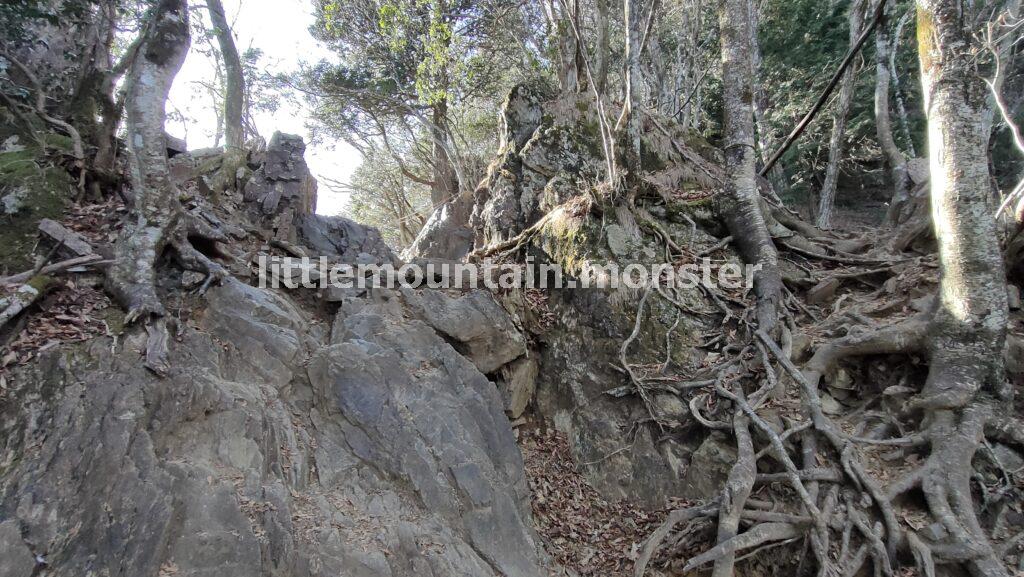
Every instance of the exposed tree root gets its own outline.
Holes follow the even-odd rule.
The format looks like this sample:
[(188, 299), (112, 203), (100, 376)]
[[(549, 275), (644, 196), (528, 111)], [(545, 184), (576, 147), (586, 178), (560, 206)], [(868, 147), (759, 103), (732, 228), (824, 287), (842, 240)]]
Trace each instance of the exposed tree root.
[(225, 277), (225, 270), (193, 247), (192, 240), (214, 242), (227, 240), (224, 235), (182, 207), (177, 189), (171, 177), (166, 154), (164, 105), (172, 82), (186, 55), (189, 43), (188, 8), (183, 0), (168, 0), (160, 3), (144, 33), (137, 58), (133, 59), (126, 82), (127, 102), (127, 126), (134, 202), (128, 219), (115, 248), (115, 259), (106, 276), (107, 289), (127, 311), (126, 323), (145, 322), (148, 335), (146, 366), (162, 376), (168, 371), (167, 346), (169, 338), (164, 309), (156, 290), (157, 263), (167, 248), (172, 249), (183, 267), (208, 275), (201, 290)]
[[(748, 399), (743, 388), (753, 374), (735, 370), (737, 366), (727, 362), (712, 386), (716, 395), (732, 404), (732, 425), (702, 415), (702, 396), (691, 397), (690, 406), (696, 422), (715, 430), (731, 430), (736, 438), (738, 456), (719, 498), (703, 507), (678, 511), (647, 541), (635, 568), (635, 576), (642, 576), (662, 541), (681, 523), (718, 514), (717, 542), (708, 550), (686, 561), (684, 572), (714, 563), (713, 575), (732, 575), (740, 552), (757, 553), (757, 547), (785, 544), (798, 537), (808, 538), (821, 575), (857, 575), (866, 562), (872, 564), (876, 575), (894, 575), (907, 559), (921, 576), (934, 576), (940, 564), (960, 564), (976, 577), (1010, 575), (1001, 558), (1017, 543), (995, 547), (980, 520), (971, 490), (975, 452), (985, 444), (985, 435), (1024, 448), (1020, 424), (1008, 419), (993, 420), (992, 395), (974, 386), (953, 394), (954, 385), (934, 383), (926, 386), (903, 410), (924, 412), (921, 430), (900, 437), (870, 438), (846, 432), (823, 411), (818, 385), (842, 360), (871, 355), (927, 353), (927, 335), (932, 315), (920, 314), (895, 325), (838, 338), (821, 345), (803, 368), (798, 368), (769, 335), (757, 330), (755, 342), (798, 384), (807, 420), (779, 432), (757, 414), (775, 379), (771, 363), (763, 360), (764, 378)], [(919, 467), (885, 486), (869, 472), (857, 445), (885, 445), (927, 449), (928, 455)], [(799, 515), (744, 509), (754, 485), (784, 483), (798, 499)], [(939, 531), (932, 530), (927, 538), (899, 522), (903, 494), (918, 490)], [(804, 439), (804, 469), (798, 468), (791, 456), (793, 439)], [(783, 469), (777, 473), (757, 473), (757, 463), (767, 456)], [(929, 382), (959, 380), (934, 364)], [(768, 444), (758, 451), (749, 430), (752, 425)], [(825, 450), (817, 449), (816, 437), (825, 441)], [(827, 483), (832, 489), (820, 491), (817, 483)], [(740, 531), (741, 520), (751, 525)], [(837, 530), (841, 539), (829, 538)]]

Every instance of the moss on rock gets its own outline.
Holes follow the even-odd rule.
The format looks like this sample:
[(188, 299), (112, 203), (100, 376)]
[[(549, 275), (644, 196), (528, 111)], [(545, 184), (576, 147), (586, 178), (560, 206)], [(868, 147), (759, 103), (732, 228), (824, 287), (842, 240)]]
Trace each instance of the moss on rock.
[[(71, 198), (74, 186), (71, 177), (66, 170), (51, 163), (37, 144), (18, 149), (0, 153), (0, 266), (10, 271), (20, 270), (32, 266), (32, 251), (36, 244), (38, 222), (44, 218), (60, 220)], [(66, 144), (59, 135), (47, 135), (44, 140), (46, 147), (61, 148)]]

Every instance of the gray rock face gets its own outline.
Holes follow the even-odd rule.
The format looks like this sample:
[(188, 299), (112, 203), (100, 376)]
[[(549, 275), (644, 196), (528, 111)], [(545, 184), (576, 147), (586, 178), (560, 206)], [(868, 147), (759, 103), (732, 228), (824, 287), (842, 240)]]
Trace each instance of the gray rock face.
[(0, 523), (0, 550), (3, 554), (0, 558), (0, 577), (31, 577), (36, 566), (35, 558), (22, 538), (17, 521), (7, 521)]
[(471, 199), (459, 197), (438, 208), (433, 212), (413, 242), (402, 255), (409, 260), (417, 257), (450, 260), (455, 261), (461, 260), (473, 249), (473, 234), (468, 226), (469, 214), (471, 208)]
[(407, 289), (402, 294), (411, 309), (419, 315), (431, 326), (451, 341), (473, 362), (480, 372), (489, 374), (525, 354), (527, 350), (525, 339), (513, 323), (508, 313), (497, 304), (489, 293), (481, 290), (475, 290), (456, 297), (437, 291), (418, 291)]
[(737, 459), (735, 443), (725, 435), (715, 432), (708, 437), (692, 455), (691, 467), (687, 471), (683, 481), (688, 495), (692, 495), (693, 499), (709, 500), (719, 495), (731, 469)]
[(500, 371), (500, 377), (497, 384), (503, 400), (506, 412), (511, 419), (516, 419), (522, 416), (533, 399), (536, 391), (539, 368), (537, 359), (524, 357), (504, 366)]
[[(537, 412), (569, 437), (575, 459), (591, 484), (608, 499), (623, 500), (652, 507), (663, 507), (670, 497), (689, 497), (684, 480), (695, 443), (676, 435), (664, 435), (654, 426), (635, 426), (650, 416), (636, 397), (614, 398), (604, 392), (627, 384), (622, 374), (612, 367), (618, 364), (618, 351), (633, 325), (625, 313), (611, 305), (609, 296), (597, 290), (554, 292), (551, 305), (564, 322), (542, 337), (545, 345), (539, 357), (540, 367), (536, 397)], [(645, 362), (657, 362), (658, 339), (646, 323), (640, 332), (651, 341), (637, 343), (633, 349), (646, 349), (653, 353)], [(688, 331), (685, 327), (677, 332), (677, 342), (682, 341)], [(631, 360), (638, 363), (644, 358), (634, 352)]]
[[(692, 498), (686, 475), (701, 475), (689, 462), (707, 433), (694, 424), (682, 399), (665, 395), (652, 400), (649, 408), (639, 399), (621, 368), (623, 361), (639, 367), (657, 367), (666, 363), (666, 335), (679, 317), (680, 321), (670, 340), (672, 374), (683, 377), (701, 366), (705, 353), (696, 347), (701, 331), (712, 329), (700, 315), (683, 314), (657, 294), (651, 299), (625, 361), (620, 358), (621, 346), (633, 329), (640, 295), (627, 291), (557, 289), (543, 292), (546, 320), (533, 337), (541, 345), (535, 356), (539, 364), (534, 407), (539, 418), (567, 435), (573, 455), (590, 483), (608, 499), (662, 507), (672, 498)], [(606, 173), (597, 105), (588, 95), (563, 95), (547, 101), (525, 89), (515, 89), (504, 105), (500, 154), (477, 190), (472, 222), (478, 249), (512, 238), (540, 222), (525, 249), (537, 262), (558, 264), (566, 274), (577, 274), (584, 264), (617, 264), (620, 271), (629, 264), (665, 265), (665, 246), (655, 235), (641, 234), (640, 215), (606, 201), (609, 192), (600, 187)], [(712, 196), (721, 177), (717, 150), (671, 118), (646, 118), (641, 139), (643, 162), (639, 177), (666, 201), (648, 215), (677, 243), (702, 243), (715, 217), (706, 196)], [(712, 306), (698, 290), (681, 290), (675, 297), (689, 309), (706, 310)], [(509, 409), (518, 409), (510, 390), (506, 390)], [(615, 390), (627, 391), (614, 397), (604, 393)]]
[(62, 350), (51, 350), (37, 363), (13, 375), (0, 411), (0, 575), (31, 575), (37, 554), (47, 565), (46, 575), (305, 576), (425, 577), (539, 576), (548, 574), (530, 520), (522, 462), (497, 389), (429, 325), (415, 318), (397, 297), (347, 301), (331, 325), (308, 315), (286, 296), (231, 280), (211, 291), (206, 305), (194, 313), (172, 350), (173, 374), (159, 381), (139, 363), (144, 337), (133, 330), (117, 343), (105, 338)]
[(311, 214), (297, 216), (297, 234), (302, 243), (311, 248), (314, 254), (341, 257), (341, 261), (352, 264), (363, 263), (392, 263), (396, 261), (395, 256), (376, 229), (361, 225), (343, 217), (334, 217)]
[(258, 203), (261, 213), (268, 215), (282, 213), (281, 204), (293, 209), (297, 214), (314, 214), (316, 209), (317, 182), (312, 176), (304, 159), (305, 145), (301, 137), (275, 132), (267, 146), (264, 163), (251, 177), (245, 187), (245, 200)]

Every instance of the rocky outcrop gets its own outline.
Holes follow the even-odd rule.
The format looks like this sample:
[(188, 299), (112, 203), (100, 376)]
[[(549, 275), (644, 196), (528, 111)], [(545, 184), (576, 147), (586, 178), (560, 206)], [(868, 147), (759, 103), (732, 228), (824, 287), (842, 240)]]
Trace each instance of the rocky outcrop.
[(300, 136), (276, 132), (268, 144), (262, 162), (245, 185), (244, 192), (245, 201), (255, 203), (257, 219), (265, 230), (273, 230), (279, 239), (293, 238), (292, 219), (297, 215), (310, 215), (315, 213), (316, 205), (317, 184), (304, 159), (305, 144)]
[[(477, 250), (511, 239), (541, 221), (544, 225), (528, 240), (527, 249), (537, 262), (557, 263), (569, 275), (578, 274), (586, 264), (663, 264), (665, 247), (655, 234), (641, 234), (640, 227), (659, 228), (679, 246), (692, 246), (695, 252), (717, 241), (708, 232), (719, 232), (711, 200), (720, 176), (715, 149), (665, 117), (645, 116), (642, 146), (643, 179), (648, 193), (661, 199), (650, 211), (633, 213), (611, 201), (602, 205), (604, 162), (595, 104), (585, 96), (551, 99), (524, 86), (512, 91), (503, 108), (501, 153), (477, 191), (472, 223)], [(582, 472), (606, 498), (659, 507), (674, 498), (693, 498), (695, 477), (703, 474), (691, 464), (707, 433), (694, 425), (680, 397), (670, 392), (654, 395), (649, 406), (633, 393), (622, 367), (621, 346), (637, 324), (639, 291), (562, 288), (544, 291), (549, 322), (541, 327), (534, 326), (536, 381), (531, 384), (529, 366), (505, 367), (498, 381), (513, 416), (524, 406), (523, 395), (536, 389), (533, 401), (536, 417), (564, 433)], [(639, 336), (627, 352), (627, 361), (638, 366), (656, 367), (669, 361), (674, 374), (691, 372), (702, 364), (705, 353), (698, 349), (702, 333), (713, 329), (701, 316), (680, 311), (660, 297), (653, 297), (639, 321)], [(710, 310), (714, 306), (696, 289), (675, 295), (692, 310)], [(519, 315), (525, 318), (537, 313), (524, 306)], [(723, 254), (737, 263), (739, 259), (727, 250)]]
[(348, 264), (393, 262), (395, 258), (376, 231), (344, 219), (314, 216), (299, 142), (275, 136), (244, 197), (228, 193), (212, 202), (201, 183), (203, 167), (214, 167), (213, 157), (181, 155), (179, 177), (189, 208), (227, 232), (232, 241), (213, 251), (234, 274), (201, 298), (181, 290), (187, 280), (167, 262), (162, 287), (176, 303), (176, 329), (167, 378), (158, 378), (141, 364), (147, 334), (140, 328), (120, 329), (120, 313), (109, 310), (110, 336), (49, 349), (37, 361), (6, 374), (0, 410), (0, 576), (48, 575), (229, 576), (540, 577), (551, 570), (533, 528), (523, 464), (500, 392), (488, 376), (526, 355), (526, 341), (509, 315), (485, 292), (450, 294), (433, 291), (371, 289), (324, 304), (313, 292), (264, 289), (250, 285), (245, 256), (277, 245)]
[[(301, 139), (277, 133), (265, 151), (250, 154), (244, 192), (214, 192), (206, 180), (221, 162), (215, 150), (178, 155), (172, 163), (185, 208), (223, 232), (227, 242), (201, 247), (233, 274), (201, 298), (183, 290), (203, 283), (166, 262), (159, 287), (174, 306), (175, 335), (167, 378), (157, 378), (140, 363), (147, 337), (139, 327), (125, 330), (112, 310), (110, 336), (47, 350), (36, 362), (6, 375), (7, 391), (0, 399), (0, 544), (10, 555), (0, 559), (0, 575), (89, 575), (448, 577), (538, 577), (554, 571), (533, 528), (527, 482), (510, 420), (554, 427), (567, 439), (578, 469), (606, 499), (661, 508), (674, 498), (692, 498), (703, 490), (703, 467), (722, 467), (727, 458), (699, 427), (693, 427), (678, 394), (656, 392), (646, 404), (630, 392), (620, 356), (624, 339), (639, 326), (626, 360), (637, 367), (671, 366), (675, 375), (689, 373), (707, 361), (696, 346), (709, 327), (699, 312), (712, 306), (698, 291), (677, 294), (688, 315), (659, 298), (638, 314), (636, 292), (607, 290), (506, 291), (372, 288), (322, 291), (256, 288), (252, 266), (257, 254), (323, 256), (334, 263), (401, 264), (376, 231), (339, 217), (315, 215), (315, 184), (305, 164)], [(519, 87), (504, 106), (501, 153), (475, 194), (457, 208), (466, 218), (440, 218), (414, 258), (451, 260), (519, 234), (557, 210), (526, 246), (530, 253), (576, 274), (585, 262), (659, 263), (666, 252), (655, 235), (640, 235), (637, 218), (651, 218), (675, 243), (701, 250), (709, 245), (712, 154), (671, 124), (646, 131), (644, 180), (665, 201), (641, 216), (603, 205), (593, 191), (603, 163), (593, 108), (585, 99), (546, 102), (536, 92)]]
[(37, 364), (15, 375), (1, 412), (4, 446), (0, 456), (0, 538), (4, 539), (6, 575), (31, 575), (37, 562), (51, 575), (116, 574), (145, 575), (190, 575), (543, 576), (543, 562), (531, 526), (522, 462), (496, 388), (433, 328), (405, 310), (397, 293), (347, 302), (331, 324), (309, 316), (285, 296), (230, 280), (211, 292), (208, 300), (181, 329), (168, 379), (156, 379), (138, 360), (145, 342), (133, 331), (118, 341), (100, 339), (77, 348), (50, 352)]
[(412, 243), (403, 254), (406, 259), (412, 260), (418, 257), (454, 261), (462, 260), (473, 249), (473, 234), (468, 225), (470, 212), (472, 208), (472, 198), (467, 196), (459, 196), (435, 209)]

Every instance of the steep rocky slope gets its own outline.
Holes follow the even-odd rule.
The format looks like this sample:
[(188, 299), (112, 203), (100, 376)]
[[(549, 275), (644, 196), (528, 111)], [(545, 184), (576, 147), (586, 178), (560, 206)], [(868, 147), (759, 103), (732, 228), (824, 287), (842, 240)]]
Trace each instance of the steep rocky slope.
[[(301, 138), (278, 134), (235, 175), (239, 191), (214, 192), (220, 151), (193, 151), (170, 159), (184, 209), (218, 231), (222, 242), (195, 241), (196, 247), (231, 273), (212, 287), (168, 258), (160, 263), (157, 288), (171, 315), (170, 370), (161, 378), (145, 366), (148, 336), (143, 328), (124, 326), (124, 315), (102, 295), (102, 276), (89, 268), (50, 280), (53, 293), (23, 317), (0, 364), (0, 577), (58, 575), (487, 576), (630, 576), (639, 563), (652, 575), (691, 575), (682, 567), (714, 553), (716, 504), (739, 457), (730, 426), (738, 406), (716, 389), (723, 365), (765, 384), (750, 445), (759, 447), (745, 527), (770, 529), (766, 552), (737, 561), (735, 575), (791, 574), (810, 563), (810, 521), (793, 487), (811, 486), (831, 516), (832, 533), (845, 534), (869, 514), (863, 490), (851, 488), (829, 450), (814, 448), (796, 377), (781, 370), (798, 362), (811, 372), (824, 414), (862, 447), (834, 451), (863, 478), (884, 485), (928, 455), (891, 437), (916, 425), (900, 408), (925, 374), (917, 356), (885, 352), (826, 362), (818, 354), (929, 310), (937, 279), (934, 258), (927, 253), (891, 259), (887, 239), (848, 238), (815, 230), (779, 207), (764, 204), (769, 230), (784, 255), (779, 264), (787, 289), (778, 371), (735, 337), (749, 327), (751, 294), (728, 288), (602, 289), (260, 288), (256, 265), (262, 257), (311, 256), (337, 264), (450, 263), (457, 260), (554, 263), (575, 279), (591, 265), (739, 265), (717, 202), (724, 178), (717, 149), (665, 118), (643, 115), (642, 168), (628, 199), (601, 180), (603, 162), (596, 109), (585, 96), (553, 99), (521, 86), (505, 102), (499, 153), (479, 187), (436, 212), (413, 247), (400, 257), (384, 244), (378, 232), (348, 220), (315, 215), (316, 185), (305, 165)], [(1009, 529), (1020, 523), (1020, 432), (987, 429), (991, 443), (975, 461), (974, 479), (985, 497), (983, 520), (1011, 563), (1022, 559)], [(63, 223), (105, 256), (125, 213), (117, 200), (69, 207)], [(943, 530), (914, 497), (893, 500), (885, 518), (938, 543)], [(888, 558), (870, 556), (866, 538), (834, 540), (832, 552), (851, 572)], [(1024, 375), (1024, 340), (1013, 334), (1006, 352), (1011, 379)], [(795, 482), (775, 451), (773, 436), (802, 462)], [(17, 230), (34, 230), (41, 214), (31, 209), (6, 216), (30, 219)], [(1011, 329), (1024, 326), (1017, 311)]]
[(526, 353), (507, 315), (488, 294), (370, 290), (368, 295), (342, 296), (252, 287), (249, 261), (276, 246), (294, 247), (344, 263), (387, 261), (394, 257), (375, 232), (346, 220), (311, 215), (316, 190), (303, 161), (301, 141), (276, 135), (265, 153), (254, 154), (246, 192), (213, 199), (204, 180), (218, 159), (208, 151), (174, 158), (175, 172), (196, 209), (232, 235), (234, 241), (216, 249), (236, 274), (201, 297), (187, 292), (192, 281), (171, 263), (164, 270), (160, 288), (176, 303), (176, 329), (169, 376), (160, 379), (142, 366), (146, 333), (133, 329), (43, 351), (31, 362), (6, 372), (0, 410), (0, 551), (0, 575), (182, 575), (539, 576), (549, 571), (532, 523), (522, 460), (498, 390), (485, 376)]

